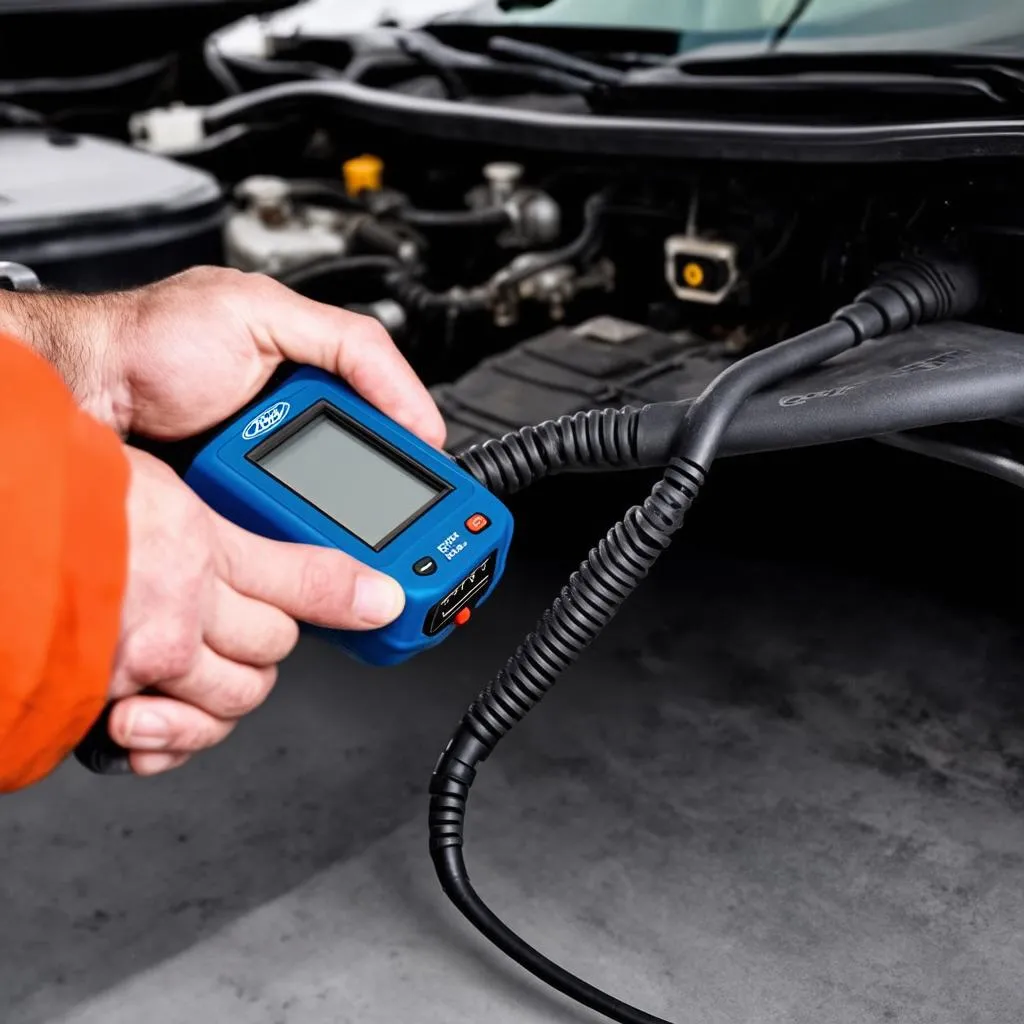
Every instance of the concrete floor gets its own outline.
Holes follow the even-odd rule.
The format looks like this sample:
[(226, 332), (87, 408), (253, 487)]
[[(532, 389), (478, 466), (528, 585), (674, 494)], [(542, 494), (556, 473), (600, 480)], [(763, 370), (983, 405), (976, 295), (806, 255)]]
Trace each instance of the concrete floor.
[[(690, 533), (584, 660), (483, 769), (471, 805), (467, 858), (478, 891), (542, 951), (644, 1008), (680, 1022), (830, 1024), (1004, 1024), (1024, 1018), (1024, 651), (1019, 635), (1015, 544), (1004, 546), (1022, 510), (1014, 494), (950, 471), (909, 478), (910, 456), (878, 455), (893, 472), (884, 506), (857, 463), (776, 462), (760, 479), (735, 464), (708, 496)], [(368, 1024), (593, 1020), (490, 951), (443, 901), (426, 856), (424, 787), (434, 760), (463, 706), (518, 640), (622, 499), (601, 502), (591, 481), (576, 490), (560, 481), (522, 507), (515, 567), (500, 594), (459, 638), (411, 665), (384, 673), (362, 670), (313, 640), (300, 645), (271, 701), (223, 749), (156, 782), (94, 779), (70, 764), (43, 785), (0, 802), (0, 1019), (6, 1024)]]

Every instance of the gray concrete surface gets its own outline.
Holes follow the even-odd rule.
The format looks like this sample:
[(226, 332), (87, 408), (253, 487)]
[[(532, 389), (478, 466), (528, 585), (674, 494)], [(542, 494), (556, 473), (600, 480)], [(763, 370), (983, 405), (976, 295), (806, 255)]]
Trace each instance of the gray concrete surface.
[[(484, 767), (471, 806), (467, 855), (475, 884), (492, 906), (551, 956), (646, 1008), (680, 1022), (834, 1024), (1006, 1024), (1024, 1018), (1024, 661), (1015, 596), (993, 595), (985, 581), (1014, 575), (1018, 556), (998, 540), (1020, 509), (1006, 505), (987, 533), (942, 503), (948, 483), (905, 483), (873, 519), (856, 510), (861, 543), (817, 539), (809, 506), (828, 516), (864, 488), (845, 468), (824, 483), (815, 476), (780, 514), (788, 533), (723, 492), (709, 495), (705, 521), (648, 583), (586, 659)], [(69, 765), (37, 788), (0, 800), (0, 1019), (6, 1024), (365, 1024), (595, 1020), (545, 990), (490, 950), (444, 903), (426, 857), (423, 789), (435, 756), (463, 706), (544, 605), (594, 529), (573, 518), (585, 508), (600, 523), (608, 513), (566, 490), (531, 508), (513, 572), (501, 594), (456, 641), (409, 666), (379, 674), (355, 667), (318, 642), (302, 643), (273, 698), (223, 749), (172, 777), (150, 782), (93, 779)], [(773, 475), (773, 502), (797, 486)], [(1003, 502), (1003, 491), (979, 489), (976, 503)], [(736, 520), (708, 525), (728, 503)]]

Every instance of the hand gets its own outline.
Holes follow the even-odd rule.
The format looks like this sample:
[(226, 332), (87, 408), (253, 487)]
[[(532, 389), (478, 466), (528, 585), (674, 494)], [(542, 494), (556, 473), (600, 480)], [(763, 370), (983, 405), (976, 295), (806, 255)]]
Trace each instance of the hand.
[(216, 515), (158, 459), (128, 447), (131, 475), (127, 504), (129, 535), (129, 569), (119, 642), (109, 695), (116, 702), (108, 726), (113, 739), (129, 751), (133, 771), (146, 776), (182, 765), (192, 753), (219, 743), (230, 733), (238, 719), (261, 704), (275, 683), (278, 663), (290, 653), (298, 638), (297, 619), (333, 628), (364, 629), (379, 627), (399, 616), (405, 603), (399, 583), (332, 549), (275, 542), (248, 533)]
[(58, 367), (86, 409), (118, 430), (165, 440), (189, 437), (227, 418), (256, 395), (282, 360), (318, 366), (343, 378), (373, 404), (436, 447), (444, 443), (444, 423), (429, 394), (378, 321), (302, 297), (271, 278), (223, 268), (199, 267), (138, 290), (99, 296), (0, 293), (0, 327), (29, 342)]

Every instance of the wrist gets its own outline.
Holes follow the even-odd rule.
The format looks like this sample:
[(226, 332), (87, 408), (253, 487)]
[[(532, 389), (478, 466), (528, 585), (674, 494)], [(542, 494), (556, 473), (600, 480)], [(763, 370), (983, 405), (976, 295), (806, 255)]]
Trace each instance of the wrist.
[(116, 293), (92, 296), (66, 294), (57, 292), (25, 293), (0, 291), (0, 331), (16, 337), (56, 368), (81, 408), (121, 433), (125, 433), (130, 422), (130, 398), (118, 340), (131, 316), (131, 307), (126, 295)]

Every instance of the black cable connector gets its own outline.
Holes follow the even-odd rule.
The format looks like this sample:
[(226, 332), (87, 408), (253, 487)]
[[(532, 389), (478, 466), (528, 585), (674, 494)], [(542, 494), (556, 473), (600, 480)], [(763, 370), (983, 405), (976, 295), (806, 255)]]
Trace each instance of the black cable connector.
[(586, 412), (524, 429), (466, 452), (458, 461), (480, 481), (499, 494), (518, 490), (545, 476), (565, 469), (667, 465), (668, 469), (642, 505), (634, 506), (592, 551), (500, 672), (472, 703), (435, 767), (430, 786), (429, 849), (442, 888), (466, 918), (502, 951), (551, 987), (622, 1024), (668, 1024), (581, 980), (540, 954), (494, 915), (471, 886), (462, 852), (466, 806), (478, 765), (491, 754), (499, 741), (534, 707), (611, 620), (669, 544), (698, 495), (730, 422), (750, 395), (782, 379), (812, 367), (870, 339), (893, 334), (916, 324), (969, 313), (978, 300), (978, 281), (970, 268), (917, 261), (891, 268), (827, 324), (737, 362), (717, 377), (693, 403), (663, 403), (638, 410)]

